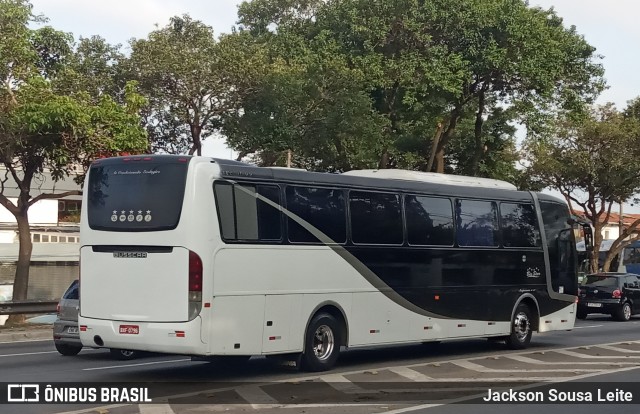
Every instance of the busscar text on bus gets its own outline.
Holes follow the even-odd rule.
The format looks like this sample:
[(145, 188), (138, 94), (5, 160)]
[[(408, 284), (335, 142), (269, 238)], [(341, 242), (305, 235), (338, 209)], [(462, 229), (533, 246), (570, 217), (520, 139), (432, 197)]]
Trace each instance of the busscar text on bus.
[(362, 170), (339, 174), (317, 173), (293, 169), (255, 167), (241, 162), (200, 157), (151, 155), (96, 160), (91, 166), (85, 185), (81, 223), (80, 334), (83, 345), (189, 355), (202, 358), (231, 356), (278, 355), (293, 358), (310, 371), (329, 370), (335, 363), (341, 349), (483, 337), (503, 340), (512, 348), (526, 348), (534, 331), (569, 330), (574, 326), (576, 309), (577, 261), (574, 222), (564, 201), (542, 193), (520, 191), (503, 181), (396, 170)]

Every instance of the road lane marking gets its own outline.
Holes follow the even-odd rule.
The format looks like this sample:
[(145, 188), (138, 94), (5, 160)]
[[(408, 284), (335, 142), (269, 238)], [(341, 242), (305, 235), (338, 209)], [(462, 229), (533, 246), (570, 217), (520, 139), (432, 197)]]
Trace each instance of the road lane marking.
[(452, 363), (453, 364), (466, 369), (484, 373), (503, 373), (526, 372), (545, 372), (568, 373), (574, 373), (578, 371), (585, 372), (603, 372), (607, 369), (583, 369), (579, 368), (571, 369), (496, 369), (485, 367), (485, 366), (468, 361), (457, 361)]
[(265, 392), (260, 386), (256, 385), (250, 386), (242, 386), (235, 389), (235, 392), (246, 401), (251, 404), (251, 407), (255, 409), (260, 409), (277, 408), (282, 406), (282, 404)]
[[(590, 355), (572, 351), (565, 349), (559, 349), (553, 351), (565, 355), (585, 359), (640, 359), (640, 356), (634, 355), (620, 355), (614, 356)], [(570, 348), (573, 349), (580, 349), (580, 347), (576, 348)]]
[(433, 378), (425, 375), (417, 371), (407, 367), (392, 367), (387, 369), (396, 374), (413, 381), (420, 382), (427, 382), (433, 380)]
[(170, 405), (168, 404), (138, 404), (139, 414), (175, 414)]
[(47, 338), (49, 339), (36, 339), (18, 340), (14, 341), (0, 342), (0, 345), (3, 344), (24, 343), (33, 342), (48, 342), (52, 341), (52, 338)]
[(185, 359), (183, 359), (164, 361), (159, 361), (143, 363), (118, 365), (101, 367), (84, 368), (83, 371), (104, 370), (130, 367), (143, 366), (160, 364), (173, 363), (180, 362), (191, 361), (190, 357)]
[[(10, 354), (4, 354), (0, 355), (0, 358), (5, 357), (22, 356), (26, 356), (44, 354), (49, 354), (53, 353), (54, 354), (58, 353), (58, 351), (41, 351), (39, 352), (22, 353)], [(80, 351), (83, 352), (99, 351), (99, 349), (87, 349), (85, 350)]]
[(58, 351), (44, 351), (40, 352), (21, 353), (13, 354), (6, 354), (0, 355), (0, 358), (5, 357), (24, 356), (34, 355), (45, 354), (58, 353)]
[(323, 375), (319, 378), (325, 382), (337, 391), (345, 393), (358, 393), (364, 391), (362, 388), (356, 385), (349, 380), (343, 375), (339, 374), (326, 374), (328, 375)]
[(587, 326), (574, 326), (573, 330), (574, 329), (579, 329), (592, 328), (601, 327), (605, 325), (589, 325)]
[(519, 355), (506, 355), (505, 357), (513, 360), (529, 364), (548, 365), (610, 365), (608, 366), (614, 365), (618, 366), (629, 365), (638, 365), (638, 362), (613, 362), (609, 361), (597, 362), (588, 361), (590, 362), (576, 361), (543, 361)]
[(596, 347), (605, 349), (617, 352), (624, 353), (640, 353), (640, 350), (634, 350), (617, 347), (608, 345), (598, 345), (594, 347)]

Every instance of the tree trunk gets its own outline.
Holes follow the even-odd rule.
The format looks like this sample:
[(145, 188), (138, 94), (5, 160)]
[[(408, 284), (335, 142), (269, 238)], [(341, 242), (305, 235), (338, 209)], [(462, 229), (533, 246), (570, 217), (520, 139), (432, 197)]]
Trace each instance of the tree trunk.
[[(32, 244), (27, 209), (24, 210), (20, 215), (16, 215), (19, 237), (19, 251), (13, 289), (13, 300), (27, 300), (29, 277), (30, 264), (32, 252)], [(10, 315), (7, 322), (7, 325), (19, 324), (24, 322), (26, 316), (22, 315)]]
[(192, 146), (189, 152), (189, 155), (194, 155), (202, 156), (202, 148), (201, 135), (202, 129), (197, 125), (191, 125), (190, 128), (192, 139)]
[(389, 154), (387, 149), (384, 149), (382, 153), (380, 158), (379, 163), (378, 169), (385, 169), (388, 167), (389, 161)]
[(451, 112), (449, 120), (449, 124), (446, 128), (442, 135), (437, 147), (435, 159), (435, 172), (440, 173), (444, 173), (444, 168), (445, 164), (444, 160), (445, 150), (446, 145), (453, 136), (459, 120), (461, 112), (461, 107), (455, 107)]
[(474, 131), (475, 145), (475, 150), (472, 158), (471, 163), (470, 169), (473, 176), (478, 176), (479, 172), (479, 165), (483, 155), (484, 151), (484, 147), (482, 137), (483, 117), (484, 113), (485, 101), (485, 96), (484, 92), (480, 92), (478, 99), (478, 110), (476, 114), (476, 118)]
[(431, 146), (430, 155), (425, 171), (429, 172), (432, 170), (434, 163), (439, 142), (442, 135), (444, 123), (443, 122), (439, 122), (433, 137)]

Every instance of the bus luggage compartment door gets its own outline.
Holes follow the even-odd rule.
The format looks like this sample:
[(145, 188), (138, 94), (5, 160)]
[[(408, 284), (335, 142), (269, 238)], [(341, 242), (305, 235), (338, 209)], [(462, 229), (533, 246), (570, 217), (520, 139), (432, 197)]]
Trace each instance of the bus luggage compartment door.
[(189, 251), (181, 247), (131, 246), (82, 246), (81, 251), (80, 299), (80, 312), (83, 317), (111, 320), (150, 322), (182, 322), (188, 320), (188, 291)]

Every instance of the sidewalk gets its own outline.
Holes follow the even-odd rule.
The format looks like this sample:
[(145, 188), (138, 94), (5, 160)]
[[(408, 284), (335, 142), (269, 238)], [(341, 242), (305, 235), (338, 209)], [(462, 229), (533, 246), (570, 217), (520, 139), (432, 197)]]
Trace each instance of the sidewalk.
[(52, 339), (53, 335), (52, 331), (53, 327), (52, 325), (26, 325), (22, 326), (9, 328), (0, 326), (0, 343), (7, 342), (12, 342), (33, 340)]

